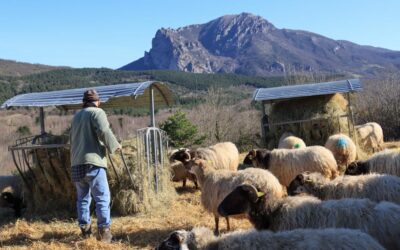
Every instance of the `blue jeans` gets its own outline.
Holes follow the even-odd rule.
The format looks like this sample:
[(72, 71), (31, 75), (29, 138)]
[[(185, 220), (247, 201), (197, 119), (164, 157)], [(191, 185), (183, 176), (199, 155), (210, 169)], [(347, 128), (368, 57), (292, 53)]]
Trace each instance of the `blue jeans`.
[(110, 193), (106, 173), (106, 169), (96, 166), (92, 166), (87, 172), (85, 176), (78, 182), (74, 182), (77, 190), (77, 202), (78, 222), (81, 227), (91, 223), (90, 212), (91, 192), (95, 201), (96, 209), (97, 224), (98, 228), (109, 227), (111, 223), (110, 210)]

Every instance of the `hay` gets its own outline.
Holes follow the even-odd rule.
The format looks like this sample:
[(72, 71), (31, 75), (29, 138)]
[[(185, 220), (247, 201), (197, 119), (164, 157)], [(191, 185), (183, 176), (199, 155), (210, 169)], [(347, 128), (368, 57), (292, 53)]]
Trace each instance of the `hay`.
[(271, 124), (302, 120), (312, 120), (299, 123), (286, 124), (280, 125), (270, 125), (270, 131), (267, 135), (268, 148), (276, 148), (281, 135), (286, 132), (290, 132), (304, 140), (307, 145), (324, 145), (329, 136), (339, 133), (349, 134), (349, 129), (348, 118), (339, 116), (347, 114), (348, 101), (340, 94), (335, 94), (333, 95), (317, 96), (293, 99), (276, 102), (271, 105), (269, 115), (269, 123)]
[[(130, 215), (150, 212), (154, 209), (163, 208), (167, 207), (175, 197), (176, 193), (170, 181), (170, 171), (166, 165), (164, 170), (160, 165), (157, 169), (159, 176), (159, 192), (156, 193), (154, 186), (154, 168), (149, 169), (150, 174), (144, 164), (138, 164), (137, 140), (133, 139), (122, 142), (124, 156), (128, 167), (133, 177), (133, 184), (124, 166), (121, 156), (118, 154), (111, 155), (112, 162), (114, 163), (114, 168), (108, 158), (108, 168), (107, 173), (111, 194), (112, 204), (112, 213), (116, 215)], [(51, 216), (76, 216), (76, 191), (74, 185), (71, 180), (70, 154), (69, 149), (61, 148), (57, 153), (57, 149), (39, 149), (34, 156), (34, 161), (33, 174), (28, 171), (28, 178), (31, 180), (36, 179), (33, 186), (33, 193), (27, 192), (28, 208), (29, 214), (33, 215), (44, 214)], [(54, 140), (42, 141), (46, 144), (53, 144)]]

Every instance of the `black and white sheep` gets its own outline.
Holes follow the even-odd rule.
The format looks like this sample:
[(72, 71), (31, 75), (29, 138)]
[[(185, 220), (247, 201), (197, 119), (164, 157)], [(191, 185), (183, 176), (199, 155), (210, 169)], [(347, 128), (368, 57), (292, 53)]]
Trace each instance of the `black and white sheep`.
[(305, 148), (306, 146), (305, 142), (300, 138), (297, 137), (290, 133), (286, 132), (281, 136), (281, 137), (279, 141), (278, 148), (287, 149), (294, 149)]
[(321, 146), (311, 146), (306, 148), (296, 149), (275, 149), (271, 151), (264, 149), (259, 149), (250, 151), (245, 158), (243, 163), (247, 165), (253, 165), (254, 167), (267, 169), (277, 177), (281, 184), (287, 187), (294, 178), (299, 174), (305, 171), (319, 172), (328, 178), (335, 178), (339, 173), (336, 161), (331, 151)]
[(346, 167), (352, 162), (356, 160), (357, 154), (356, 146), (352, 140), (351, 138), (344, 134), (336, 134), (329, 137), (325, 144), (325, 147), (330, 150), (333, 154), (337, 162), (338, 166), (342, 166)]
[(266, 230), (261, 231), (251, 230), (231, 232), (218, 237), (214, 236), (210, 229), (203, 227), (194, 228), (190, 231), (182, 230), (178, 230), (171, 233), (156, 249), (157, 250), (228, 250), (258, 250), (305, 249), (329, 249), (333, 250), (342, 249), (376, 249), (383, 250), (384, 248), (374, 239), (369, 235), (358, 230), (346, 229), (336, 229), (332, 228), (326, 229), (299, 229), (274, 233)]
[(375, 154), (368, 159), (364, 161), (356, 161), (350, 164), (347, 168), (345, 174), (350, 175), (357, 175), (371, 173), (377, 173), (393, 175), (400, 177), (400, 149), (388, 149)]
[(394, 202), (395, 203), (400, 204), (400, 177), (389, 175), (372, 174), (357, 176), (340, 176), (332, 180), (327, 179), (319, 173), (313, 173), (305, 172), (298, 175), (291, 183), (288, 188), (288, 195), (296, 195), (302, 193), (312, 195), (322, 200), (348, 198), (367, 198), (375, 202), (384, 201)]
[(22, 211), (25, 207), (23, 200), (22, 185), (21, 179), (17, 176), (12, 175), (10, 176), (0, 176), (0, 207), (13, 209), (15, 217), (21, 217)]
[(383, 148), (384, 140), (383, 132), (382, 128), (378, 123), (374, 122), (370, 122), (365, 124), (356, 126), (355, 127), (357, 134), (357, 138), (361, 145), (365, 150), (370, 151), (370, 150), (374, 152), (381, 150)]
[[(219, 219), (218, 206), (225, 197), (238, 186), (244, 183), (249, 183), (270, 194), (274, 198), (281, 198), (287, 195), (285, 189), (280, 184), (276, 177), (266, 170), (253, 168), (248, 168), (244, 170), (237, 171), (221, 170), (223, 169), (216, 170), (212, 167), (204, 160), (198, 159), (200, 160), (195, 160), (191, 166), (190, 172), (195, 174), (201, 190), (201, 202), (205, 209), (214, 215), (215, 221), (215, 232), (219, 233)], [(228, 231), (230, 230), (229, 219), (226, 217)]]
[(275, 199), (272, 203), (267, 193), (261, 193), (256, 187), (246, 184), (238, 187), (227, 196), (220, 204), (218, 211), (221, 216), (228, 216), (239, 214), (246, 213), (250, 221), (258, 230), (267, 229), (274, 231), (278, 231), (291, 230), (299, 228), (343, 228), (358, 229), (369, 234), (380, 242), (386, 249), (400, 249), (400, 206), (394, 203), (384, 201), (377, 203), (367, 199), (350, 199), (330, 200), (322, 201), (315, 197), (309, 196), (291, 196), (280, 199)]
[(169, 162), (170, 160), (170, 166), (172, 173), (172, 181), (177, 182), (182, 181), (183, 187), (187, 186), (186, 185), (187, 179), (191, 180), (195, 185), (196, 189), (198, 188), (197, 180), (196, 179), (195, 175), (189, 172), (185, 167), (183, 163), (172, 158), (174, 154), (183, 149), (179, 149), (171, 152)]
[(203, 159), (209, 162), (209, 163), (213, 168), (218, 169), (237, 170), (239, 163), (239, 152), (237, 148), (234, 143), (228, 142), (224, 142), (222, 143), (218, 143), (212, 146), (204, 148), (199, 148), (191, 150), (189, 149), (181, 149), (171, 155), (170, 160), (174, 160), (181, 161), (185, 166), (191, 161), (195, 159)]

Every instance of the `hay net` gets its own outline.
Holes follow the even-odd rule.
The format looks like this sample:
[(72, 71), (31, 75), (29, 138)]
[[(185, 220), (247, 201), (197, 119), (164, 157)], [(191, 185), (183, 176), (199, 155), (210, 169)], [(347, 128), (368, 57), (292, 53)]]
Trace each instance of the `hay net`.
[[(63, 135), (59, 136), (46, 134), (27, 138), (19, 139), (11, 150), (16, 159), (15, 163), (18, 171), (25, 182), (25, 199), (28, 207), (27, 215), (38, 215), (45, 214), (51, 216), (76, 216), (76, 191), (71, 179), (70, 152), (68, 143), (68, 136)], [(108, 155), (108, 168), (107, 172), (111, 194), (112, 204), (112, 214), (125, 215), (151, 211), (154, 207), (167, 206), (175, 192), (170, 182), (170, 173), (166, 167), (160, 165), (150, 168), (144, 168), (144, 164), (140, 164), (139, 159), (145, 159), (138, 150), (142, 148), (140, 139), (134, 138), (121, 142), (123, 149), (121, 154)], [(156, 192), (152, 177), (157, 171), (159, 191)]]
[(307, 145), (324, 145), (329, 136), (333, 134), (340, 133), (349, 134), (349, 127), (352, 128), (351, 119), (348, 119), (347, 108), (348, 110), (348, 101), (340, 94), (316, 96), (311, 97), (299, 98), (279, 101), (271, 104), (268, 114), (268, 119), (269, 125), (266, 132), (265, 131), (267, 147), (271, 149), (276, 148), (282, 133), (289, 132), (303, 139)]

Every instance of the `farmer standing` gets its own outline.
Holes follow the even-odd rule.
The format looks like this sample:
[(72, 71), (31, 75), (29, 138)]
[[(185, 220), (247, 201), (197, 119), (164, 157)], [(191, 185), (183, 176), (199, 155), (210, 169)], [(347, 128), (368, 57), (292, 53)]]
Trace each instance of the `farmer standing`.
[(97, 239), (107, 242), (111, 242), (112, 236), (110, 228), (111, 223), (110, 210), (110, 192), (106, 172), (107, 168), (106, 149), (113, 153), (121, 150), (121, 146), (115, 137), (110, 128), (106, 113), (99, 107), (100, 100), (96, 90), (91, 89), (84, 92), (83, 99), (83, 108), (74, 115), (71, 127), (70, 137), (71, 149), (72, 180), (75, 184), (77, 192), (77, 203), (78, 221), (83, 237), (88, 238), (91, 234), (91, 222), (90, 213), (91, 193), (95, 201), (98, 232)]

